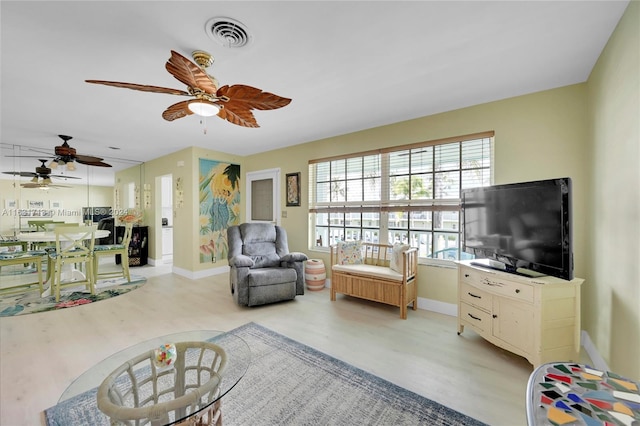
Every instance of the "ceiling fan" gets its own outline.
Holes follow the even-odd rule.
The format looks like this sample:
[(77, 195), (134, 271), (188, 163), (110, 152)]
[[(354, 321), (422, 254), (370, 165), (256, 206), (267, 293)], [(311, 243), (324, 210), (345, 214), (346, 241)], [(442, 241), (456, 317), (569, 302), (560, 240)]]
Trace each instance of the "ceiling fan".
[(38, 159), (42, 164), (35, 168), (35, 172), (19, 172), (15, 171), (1, 173), (15, 175), (23, 177), (32, 177), (32, 181), (20, 185), (24, 188), (39, 188), (45, 190), (52, 187), (55, 188), (68, 188), (69, 186), (53, 184), (50, 178), (80, 179), (79, 177), (64, 175), (51, 175), (51, 169), (44, 164), (48, 161), (45, 159)]
[[(72, 136), (62, 135), (57, 135), (63, 140), (63, 144), (55, 147), (54, 155), (49, 165), (53, 169), (66, 165), (66, 169), (69, 171), (74, 171), (75, 167), (74, 162), (90, 166), (107, 167), (113, 167), (109, 164), (102, 162), (103, 158), (92, 156), (76, 154), (76, 149), (68, 145), (68, 141), (72, 139)], [(18, 156), (16, 157), (31, 158), (41, 158), (42, 154), (37, 156)]]
[(206, 68), (212, 65), (214, 60), (209, 53), (197, 50), (192, 53), (195, 63), (176, 52), (172, 50), (171, 55), (165, 66), (168, 72), (187, 86), (187, 91), (183, 90), (138, 84), (97, 80), (86, 80), (86, 82), (155, 93), (161, 93), (192, 97), (193, 99), (179, 102), (170, 106), (163, 112), (162, 117), (168, 122), (194, 114), (202, 116), (211, 116), (215, 115), (232, 123), (241, 126), (255, 128), (259, 126), (252, 112), (253, 109), (262, 110), (269, 110), (281, 108), (289, 104), (292, 100), (246, 85), (227, 85), (220, 87), (218, 81), (212, 76), (206, 73)]

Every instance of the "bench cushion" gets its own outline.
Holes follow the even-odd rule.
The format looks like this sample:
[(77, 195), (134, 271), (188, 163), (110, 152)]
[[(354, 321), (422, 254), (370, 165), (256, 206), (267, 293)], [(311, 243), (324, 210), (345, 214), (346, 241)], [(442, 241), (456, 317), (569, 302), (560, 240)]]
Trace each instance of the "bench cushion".
[(337, 264), (332, 266), (332, 270), (346, 273), (350, 273), (373, 278), (376, 278), (401, 282), (403, 281), (403, 275), (387, 267), (364, 264), (359, 264), (339, 265)]
[(3, 260), (21, 259), (26, 258), (30, 258), (42, 256), (48, 254), (44, 251), (34, 250), (32, 251), (25, 251), (27, 252), (22, 251), (6, 252), (0, 253), (0, 259)]
[(106, 245), (95, 245), (94, 247), (94, 251), (104, 251), (117, 250), (121, 250), (125, 248), (123, 244), (108, 244)]

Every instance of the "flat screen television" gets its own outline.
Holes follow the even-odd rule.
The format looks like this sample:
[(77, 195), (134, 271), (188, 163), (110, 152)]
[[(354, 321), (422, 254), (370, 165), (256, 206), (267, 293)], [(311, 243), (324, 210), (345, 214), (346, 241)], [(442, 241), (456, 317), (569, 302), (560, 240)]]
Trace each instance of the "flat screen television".
[(507, 272), (530, 276), (548, 275), (567, 280), (573, 280), (572, 202), (570, 177), (483, 187), (462, 190), (462, 196), (463, 238), (462, 247), (464, 251), (475, 255), (477, 265), (503, 270)]

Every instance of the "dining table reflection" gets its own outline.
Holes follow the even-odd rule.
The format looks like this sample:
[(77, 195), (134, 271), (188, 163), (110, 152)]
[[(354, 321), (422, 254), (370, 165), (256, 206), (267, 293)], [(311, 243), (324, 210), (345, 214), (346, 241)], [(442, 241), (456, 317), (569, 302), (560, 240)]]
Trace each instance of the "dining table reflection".
[[(48, 231), (28, 232), (22, 232), (16, 235), (16, 240), (29, 243), (32, 246), (46, 243), (53, 248), (55, 248), (56, 234), (54, 230), (46, 230)], [(66, 265), (62, 273), (63, 279), (69, 281), (82, 281), (86, 279), (86, 276), (84, 272), (70, 265)], [(43, 283), (47, 283), (51, 278), (51, 272), (53, 268), (51, 257), (47, 256), (48, 260), (47, 265), (47, 271), (45, 279)], [(96, 230), (94, 234), (94, 239), (104, 238), (110, 235), (110, 230)], [(42, 293), (42, 297), (46, 297), (51, 295), (51, 285)], [(68, 244), (72, 244), (73, 240), (68, 240)], [(61, 241), (61, 245), (65, 242)]]

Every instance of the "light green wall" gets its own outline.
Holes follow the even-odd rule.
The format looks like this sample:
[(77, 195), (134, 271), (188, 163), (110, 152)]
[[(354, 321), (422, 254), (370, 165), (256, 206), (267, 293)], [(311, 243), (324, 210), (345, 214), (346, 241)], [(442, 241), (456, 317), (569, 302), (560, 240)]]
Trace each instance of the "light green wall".
[(588, 259), (586, 266), (589, 283), (583, 289), (583, 325), (612, 370), (640, 381), (640, 167), (640, 34), (640, 3), (632, 1), (593, 70), (588, 82), (590, 146), (589, 183), (592, 192), (587, 208), (591, 213), (587, 237)]
[[(245, 172), (278, 167), (282, 167), (282, 173), (302, 171), (302, 207), (286, 207), (283, 199), (281, 208), (287, 211), (287, 218), (282, 218), (282, 225), (288, 229), (290, 248), (309, 253), (310, 257), (321, 258), (328, 264), (328, 254), (308, 249), (308, 187), (308, 160), (377, 148), (463, 135), (491, 130), (495, 130), (495, 183), (503, 183), (569, 176), (573, 179), (574, 193), (575, 244), (576, 276), (584, 277), (588, 190), (584, 150), (587, 144), (586, 89), (584, 83), (562, 88), (467, 108), (318, 141), (254, 155), (245, 159)], [(455, 270), (442, 271), (438, 268), (421, 266), (419, 271), (418, 296), (454, 304), (458, 301)], [(288, 159), (284, 168), (282, 158)], [(284, 194), (284, 181), (281, 189)]]
[[(96, 207), (113, 206), (113, 187), (94, 186), (63, 183), (70, 188), (52, 188), (46, 192), (39, 189), (27, 189), (19, 187), (21, 183), (29, 180), (24, 179), (17, 179), (14, 186), (14, 179), (0, 179), (0, 236), (12, 236), (16, 227), (20, 227), (20, 220), (15, 211), (5, 209), (5, 203), (6, 199), (17, 200), (19, 208), (26, 208), (27, 200), (38, 201), (45, 201), (45, 208), (49, 208), (51, 201), (58, 201), (63, 206), (62, 210), (53, 209), (54, 216), (46, 219), (76, 223), (82, 222), (82, 208), (89, 206)], [(22, 226), (27, 226), (27, 219), (23, 217)], [(39, 218), (31, 218), (36, 220)]]

